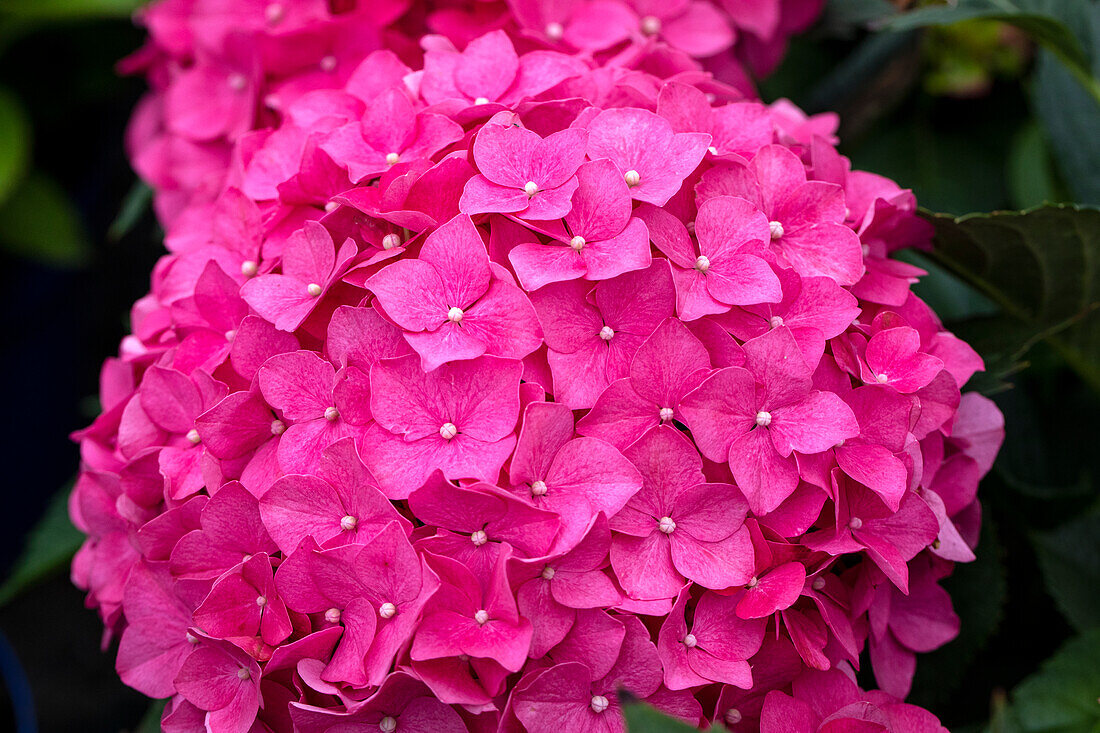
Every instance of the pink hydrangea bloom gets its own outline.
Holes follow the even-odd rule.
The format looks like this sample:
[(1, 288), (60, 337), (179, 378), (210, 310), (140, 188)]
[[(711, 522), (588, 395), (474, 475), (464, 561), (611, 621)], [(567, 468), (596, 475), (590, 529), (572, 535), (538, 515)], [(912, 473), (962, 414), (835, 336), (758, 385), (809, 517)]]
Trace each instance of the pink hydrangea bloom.
[[(88, 538), (73, 562), (73, 577), (119, 642), (117, 669), (124, 682), (167, 703), (165, 731), (624, 731), (619, 688), (699, 728), (723, 721), (731, 730), (942, 729), (932, 715), (904, 703), (919, 655), (950, 641), (959, 625), (940, 581), (974, 554), (981, 519), (976, 489), (1003, 441), (1003, 420), (991, 401), (963, 390), (982, 362), (909, 289), (923, 273), (890, 257), (929, 238), (910, 191), (858, 170), (835, 151), (836, 116), (807, 116), (787, 101), (759, 103), (739, 58), (758, 70), (775, 63), (788, 35), (819, 12), (819, 0), (418, 2), (159, 0), (143, 12), (151, 47), (128, 63), (154, 84), (128, 135), (135, 166), (153, 187), (168, 250), (131, 314), (133, 330), (101, 373), (103, 414), (79, 434), (82, 464), (69, 513)], [(850, 673), (866, 651), (881, 691), (860, 691)]]

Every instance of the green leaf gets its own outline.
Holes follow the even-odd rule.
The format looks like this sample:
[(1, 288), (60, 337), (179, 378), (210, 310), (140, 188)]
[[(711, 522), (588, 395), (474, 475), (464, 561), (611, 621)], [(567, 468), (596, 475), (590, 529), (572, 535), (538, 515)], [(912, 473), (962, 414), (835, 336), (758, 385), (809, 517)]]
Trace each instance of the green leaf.
[(79, 215), (61, 187), (50, 178), (34, 171), (0, 208), (0, 248), (29, 259), (65, 267), (81, 266), (89, 260), (92, 251)]
[(26, 18), (43, 19), (73, 19), (103, 17), (129, 17), (145, 0), (0, 0), (0, 12)]
[(1100, 730), (1100, 635), (1100, 629), (1094, 629), (1068, 642), (1052, 657), (1043, 664), (1041, 670), (1026, 679), (1012, 693), (1012, 709), (1020, 730), (1029, 733), (1086, 733)]
[[(1052, 168), (1050, 147), (1041, 126), (1030, 121), (1020, 129), (1013, 141), (1009, 152), (1008, 165), (1008, 178), (1010, 193), (1014, 204), (1017, 208), (1024, 209), (1047, 203), (1062, 201), (1066, 198), (1059, 193), (1059, 185)], [(1094, 203), (1081, 197), (1076, 197), (1079, 202)], [(1100, 182), (1100, 172), (1098, 172), (1098, 182)], [(1100, 153), (1100, 145), (1096, 148)], [(1077, 93), (1082, 94), (1078, 88)], [(1091, 105), (1091, 100), (1086, 99)], [(1100, 112), (1100, 107), (1095, 108)]]
[(1000, 314), (954, 325), (959, 336), (971, 342), (983, 356), (990, 374), (996, 378), (1013, 372), (1033, 344), (1046, 339), (1091, 385), (1100, 390), (1100, 252), (1100, 210), (1067, 205), (1048, 205), (1022, 212), (999, 212), (955, 217), (948, 215), (927, 215), (936, 228), (934, 248), (927, 256), (998, 305)]
[(117, 241), (129, 233), (145, 213), (149, 211), (153, 193), (151, 187), (141, 180), (137, 180), (126, 195), (118, 214), (108, 229), (107, 236), (111, 241)]
[(19, 100), (5, 88), (0, 88), (0, 203), (6, 200), (17, 186), (25, 174), (30, 156), (31, 131), (30, 126)]
[(68, 514), (68, 497), (71, 487), (66, 487), (54, 497), (40, 521), (29, 534), (27, 544), (16, 562), (12, 573), (0, 587), (0, 605), (4, 605), (24, 590), (66, 566), (84, 539), (83, 534), (71, 524)]
[(1036, 533), (1033, 540), (1045, 584), (1063, 614), (1078, 631), (1100, 627), (1100, 526), (1100, 513), (1093, 512), (1072, 521), (1050, 532)]
[(154, 700), (133, 733), (159, 733), (161, 730), (161, 719), (167, 700)]
[[(698, 728), (675, 718), (668, 716), (649, 705), (634, 698), (628, 694), (622, 694), (623, 705), (622, 707), (627, 726), (628, 733), (698, 733)], [(710, 730), (715, 731), (723, 731), (722, 727), (717, 724)]]
[[(1075, 200), (1089, 204), (1100, 204), (1100, 142), (1095, 133), (1100, 127), (1100, 104), (1088, 94), (1071, 74), (1048, 53), (1040, 52), (1036, 65), (1032, 95), (1034, 109), (1050, 139), (1060, 172)], [(1032, 173), (1037, 179), (1043, 176), (1039, 170)]]

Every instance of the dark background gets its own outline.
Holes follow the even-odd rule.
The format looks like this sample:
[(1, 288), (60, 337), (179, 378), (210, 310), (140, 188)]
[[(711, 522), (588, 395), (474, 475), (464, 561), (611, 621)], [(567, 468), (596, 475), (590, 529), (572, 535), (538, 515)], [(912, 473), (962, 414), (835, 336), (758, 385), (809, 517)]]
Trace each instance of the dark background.
[[(0, 22), (0, 83), (21, 98), (34, 130), (33, 165), (59, 182), (81, 219), (90, 245), (79, 264), (60, 266), (0, 248), (0, 313), (7, 314), (0, 346), (0, 376), (5, 414), (0, 441), (6, 483), (0, 521), (0, 579), (8, 574), (32, 526), (76, 472), (79, 452), (66, 436), (95, 417), (98, 368), (125, 334), (129, 305), (147, 291), (149, 273), (161, 251), (156, 224), (147, 208), (123, 237), (107, 234), (136, 183), (121, 146), (126, 122), (145, 85), (139, 79), (117, 77), (113, 64), (140, 45), (144, 34), (124, 18), (31, 26), (10, 34)], [(960, 567), (949, 585), (964, 620), (964, 638), (921, 660), (912, 701), (932, 707), (950, 729), (985, 721), (998, 700), (1072, 634), (1047, 593), (1031, 542), (1031, 532), (1051, 528), (1092, 504), (1091, 477), (1098, 475), (1097, 396), (1053, 351), (1040, 344), (1028, 354), (1029, 368), (1009, 379), (1013, 387), (994, 396), (1006, 416), (1010, 434), (1000, 462), (981, 490), (987, 522), (977, 565)], [(1030, 50), (1010, 34), (989, 48), (970, 49), (949, 34), (890, 36), (854, 77), (834, 73), (867, 49), (867, 35), (828, 29), (796, 43), (783, 67), (762, 89), (767, 100), (787, 95), (811, 111), (834, 109), (842, 113), (842, 149), (857, 166), (887, 175), (915, 189), (923, 206), (954, 214), (1034, 205), (1010, 175), (1013, 151), (1035, 127), (1027, 92)], [(0, 694), (0, 730), (14, 729), (15, 711), (32, 705), (41, 731), (132, 731), (149, 706), (145, 698), (121, 685), (113, 670), (113, 649), (100, 652), (101, 624), (63, 572), (43, 581), (0, 608), (0, 629), (16, 654), (0, 654), (9, 693)], [(920, 290), (946, 317), (973, 305), (971, 298), (941, 278)]]

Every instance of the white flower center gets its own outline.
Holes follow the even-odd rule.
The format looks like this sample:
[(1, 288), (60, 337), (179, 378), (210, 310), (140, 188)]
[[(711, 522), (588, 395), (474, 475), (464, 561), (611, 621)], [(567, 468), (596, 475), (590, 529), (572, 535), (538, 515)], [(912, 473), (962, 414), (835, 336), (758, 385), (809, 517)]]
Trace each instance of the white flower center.
[(819, 576), (813, 580), (812, 584), (812, 588), (817, 591), (820, 591), (825, 588), (826, 582), (823, 577)]
[(330, 72), (334, 71), (337, 65), (337, 58), (332, 55), (327, 55), (321, 59), (319, 65), (322, 71), (326, 72)]
[(697, 640), (694, 634), (688, 633), (685, 637), (683, 641), (684, 645), (688, 648), (694, 648), (697, 644)]
[(313, 297), (319, 297), (322, 293), (322, 288), (319, 284), (315, 283), (309, 283), (306, 289), (309, 295)]
[(449, 422), (442, 425), (439, 431), (442, 438), (446, 440), (452, 440), (458, 433), (457, 427), (452, 423)]
[(384, 250), (389, 250), (400, 246), (402, 243), (400, 236), (393, 233), (391, 233), (384, 236), (381, 243)]
[(590, 705), (592, 711), (598, 714), (604, 712), (609, 706), (609, 701), (604, 695), (596, 695), (591, 698)]
[(484, 625), (489, 619), (489, 615), (486, 609), (481, 609), (476, 612), (474, 616), (474, 620), (480, 625)]
[(785, 235), (784, 228), (781, 222), (774, 220), (769, 222), (770, 239), (775, 240), (780, 238)]
[(848, 525), (851, 530), (859, 530), (863, 525), (862, 520), (858, 517), (852, 517), (849, 521)]
[(462, 309), (456, 306), (449, 309), (447, 315), (447, 321), (454, 323), (461, 323), (464, 313)]
[(395, 152), (391, 152), (386, 155), (385, 160), (386, 164), (390, 166), (394, 165), (400, 161), (400, 155)]
[(611, 327), (604, 325), (598, 334), (600, 338), (606, 341), (610, 341), (615, 334), (615, 331)]
[(646, 16), (641, 21), (641, 31), (647, 35), (655, 35), (660, 32), (662, 24), (660, 19), (654, 16)]
[(770, 412), (764, 411), (759, 411), (756, 416), (755, 419), (756, 424), (761, 427), (765, 427), (769, 426), (772, 420), (772, 416)]
[(753, 576), (750, 580), (746, 585), (746, 588), (750, 589), (754, 588), (759, 584), (759, 580), (757, 576)]
[(247, 277), (252, 277), (256, 275), (258, 271), (258, 263), (252, 260), (245, 260), (241, 265), (241, 273)]
[(243, 667), (238, 669), (237, 675), (240, 680), (246, 680), (250, 678), (250, 671), (246, 668)]
[(234, 73), (229, 75), (227, 82), (230, 89), (234, 91), (242, 91), (247, 85), (247, 77), (240, 73)]
[(324, 209), (326, 213), (330, 213), (334, 211), (339, 208), (340, 204), (334, 201), (330, 201), (324, 204)]
[(546, 580), (551, 580), (555, 575), (556, 570), (547, 564), (543, 569), (541, 573), (541, 577)]
[(861, 251), (863, 256), (866, 257), (870, 255), (870, 247), (866, 244), (861, 244)]
[(255, 602), (257, 606), (261, 608), (265, 607), (269, 601), (262, 595), (257, 597)]
[(488, 104), (489, 102), (488, 98), (482, 97), (477, 97), (474, 101), (474, 105), (478, 106)]
[(391, 602), (384, 602), (379, 608), (379, 616), (384, 619), (391, 619), (397, 612), (396, 605)]
[(640, 174), (636, 170), (630, 169), (624, 175), (624, 179), (629, 187), (633, 187), (639, 185), (640, 181)]
[(725, 720), (730, 725), (734, 725), (740, 723), (743, 716), (737, 708), (730, 708), (725, 714)]
[(194, 445), (201, 443), (201, 438), (197, 430), (193, 428), (186, 434), (186, 439)]
[(718, 149), (714, 146), (709, 146), (708, 148), (708, 152), (713, 155), (717, 155), (718, 153)]
[(226, 331), (224, 335), (226, 341), (233, 341), (237, 333), (237, 329), (231, 329)]
[(886, 373), (881, 373), (876, 376), (876, 381), (880, 383), (885, 383), (889, 381), (889, 377)]
[(671, 534), (676, 528), (676, 523), (671, 517), (666, 516), (659, 519), (658, 524), (658, 528), (662, 533)]
[(474, 532), (470, 536), (472, 543), (476, 546), (481, 546), (487, 543), (488, 539), (485, 530), (478, 530)]
[(704, 255), (700, 255), (697, 259), (695, 263), (694, 268), (698, 271), (702, 273), (706, 273), (710, 266), (710, 260)]
[(391, 716), (386, 716), (380, 720), (378, 725), (379, 729), (383, 733), (394, 733), (397, 728), (397, 720)]
[(356, 529), (358, 522), (357, 517), (350, 515), (346, 515), (341, 518), (340, 523), (341, 529), (344, 531), (352, 531)]
[(334, 607), (327, 610), (324, 615), (326, 621), (332, 624), (336, 624), (340, 622), (342, 615), (340, 610)]
[(529, 198), (534, 196), (538, 193), (539, 189), (538, 184), (533, 181), (528, 181), (524, 186), (524, 191)]
[(784, 321), (781, 316), (775, 315), (777, 316), (772, 316), (769, 320), (769, 324), (772, 329), (780, 327), (784, 325)]
[(571, 248), (578, 252), (584, 248), (586, 244), (586, 240), (581, 236), (577, 235), (570, 240), (570, 244)]
[(278, 24), (285, 16), (285, 7), (280, 3), (276, 2), (266, 5), (264, 12), (265, 18), (268, 23), (272, 25)]
[(286, 429), (286, 425), (280, 419), (276, 419), (271, 422), (270, 430), (273, 435), (278, 436), (282, 434)]
[(549, 490), (544, 480), (535, 480), (530, 486), (530, 492), (532, 496), (544, 496)]
[(660, 420), (663, 422), (668, 422), (672, 420), (674, 416), (674, 412), (673, 408), (667, 407), (662, 407), (659, 412)]
[(556, 41), (561, 39), (564, 35), (564, 28), (561, 23), (551, 22), (546, 25), (544, 31), (546, 36), (550, 39)]
[(340, 414), (338, 410), (335, 406), (331, 406), (325, 409), (324, 415), (325, 419), (330, 422), (334, 422), (339, 419)]

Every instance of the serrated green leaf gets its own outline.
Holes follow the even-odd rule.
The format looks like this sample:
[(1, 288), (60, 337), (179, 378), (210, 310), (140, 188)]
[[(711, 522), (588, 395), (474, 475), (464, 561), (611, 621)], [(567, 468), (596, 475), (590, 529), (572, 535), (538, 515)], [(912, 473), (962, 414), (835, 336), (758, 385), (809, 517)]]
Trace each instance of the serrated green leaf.
[(84, 265), (91, 256), (91, 247), (78, 214), (62, 188), (54, 181), (43, 174), (35, 172), (31, 174), (0, 209), (0, 248), (25, 258), (63, 267), (74, 267)]
[(14, 566), (13, 572), (0, 587), (0, 605), (4, 605), (24, 590), (67, 565), (84, 538), (82, 533), (72, 525), (68, 515), (68, 504), (69, 486), (55, 496), (41, 519), (28, 536), (27, 544)]
[(18, 99), (4, 88), (0, 88), (0, 203), (4, 202), (19, 184), (26, 172), (30, 155), (31, 132), (29, 123)]
[(698, 729), (680, 720), (668, 716), (649, 705), (639, 701), (624, 702), (622, 707), (627, 726), (628, 733), (698, 733)]
[(1052, 657), (1045, 662), (1039, 672), (1029, 677), (1016, 687), (1012, 695), (1012, 711), (1021, 731), (1028, 733), (1094, 733), (1100, 729), (1100, 629), (1094, 629), (1068, 642)]
[(1100, 210), (1067, 205), (1048, 205), (1022, 212), (999, 212), (969, 216), (928, 215), (936, 230), (934, 248), (929, 257), (1000, 306), (1001, 314), (954, 325), (959, 336), (970, 341), (986, 360), (987, 367), (993, 376), (1011, 373), (1033, 345), (1044, 339), (1054, 345), (1089, 383), (1100, 390), (1100, 251)]
[(0, 12), (6, 13), (19, 17), (41, 19), (72, 19), (102, 17), (129, 17), (145, 0), (0, 0)]
[(1100, 627), (1100, 517), (1100, 513), (1094, 512), (1074, 520), (1050, 532), (1036, 533), (1033, 539), (1045, 585), (1065, 617), (1079, 631)]

